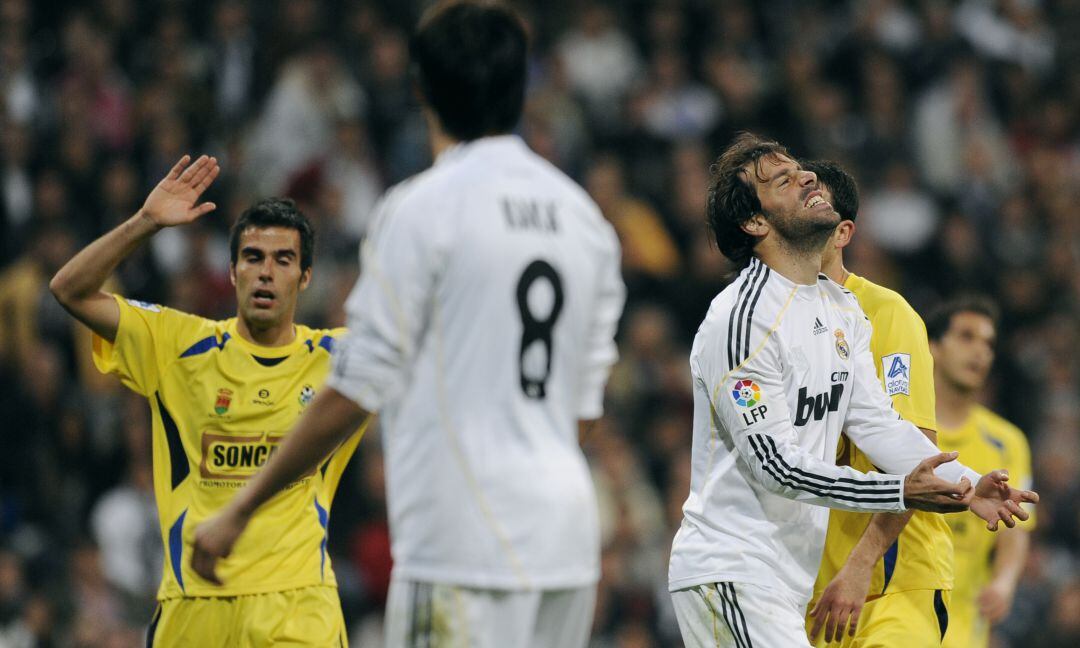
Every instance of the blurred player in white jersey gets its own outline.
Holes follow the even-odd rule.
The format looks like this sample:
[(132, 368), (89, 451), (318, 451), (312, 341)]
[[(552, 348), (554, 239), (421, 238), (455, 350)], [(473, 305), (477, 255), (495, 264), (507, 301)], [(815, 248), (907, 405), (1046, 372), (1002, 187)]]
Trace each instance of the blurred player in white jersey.
[(617, 355), (613, 338), (624, 301), (616, 234), (584, 191), (510, 133), (520, 118), (525, 87), (527, 42), (522, 22), (507, 9), (486, 3), (460, 2), (436, 6), (423, 17), (411, 44), (416, 85), (424, 101), (435, 159), (434, 167), (390, 190), (379, 205), (372, 235), (363, 248), (361, 277), (347, 302), (350, 333), (335, 350), (333, 373), (277, 455), (221, 515), (198, 529), (195, 566), (211, 576), (216, 558), (227, 554), (252, 513), (276, 490), (315, 466), (370, 414), (379, 412), (383, 423), (394, 572), (387, 612), (388, 646), (584, 647), (589, 636), (599, 571), (599, 536), (595, 494), (578, 440), (579, 430), (601, 415), (605, 381)]
[[(878, 380), (869, 348), (870, 326), (854, 296), (819, 272), (825, 246), (840, 218), (817, 188), (815, 174), (802, 169), (781, 145), (743, 133), (714, 164), (708, 204), (709, 220), (722, 253), (744, 267), (738, 279), (715, 298), (696, 336), (690, 358), (695, 402), (691, 487), (672, 550), (669, 585), (682, 635), (688, 646), (773, 647), (810, 647), (802, 620), (823, 550), (829, 507), (868, 512), (903, 512), (907, 507), (936, 511), (973, 510), (995, 530), (999, 521), (1013, 527), (1013, 517), (1027, 518), (1016, 502), (1037, 499), (1036, 494), (1009, 488), (1001, 471), (981, 476), (942, 453), (913, 425), (898, 417)], [(864, 472), (834, 464), (841, 430), (886, 473)]]

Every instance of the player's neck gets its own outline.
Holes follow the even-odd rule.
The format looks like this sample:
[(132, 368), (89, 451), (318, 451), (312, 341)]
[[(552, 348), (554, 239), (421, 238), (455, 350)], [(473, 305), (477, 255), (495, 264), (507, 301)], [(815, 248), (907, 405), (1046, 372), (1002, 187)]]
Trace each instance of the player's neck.
[(821, 249), (811, 250), (800, 250), (776, 241), (773, 237), (768, 237), (757, 245), (755, 252), (764, 264), (780, 275), (797, 284), (806, 285), (816, 285), (818, 280), (818, 275), (821, 269), (822, 253)]
[(438, 159), (439, 155), (459, 142), (457, 139), (449, 135), (442, 127), (437, 117), (431, 109), (425, 108), (423, 112), (428, 128), (429, 138), (429, 144), (432, 155), (432, 160)]
[(975, 403), (974, 394), (959, 390), (949, 385), (948, 381), (937, 375), (935, 381), (937, 386), (936, 395), (936, 415), (939, 425), (954, 429), (963, 425), (967, 419)]
[(833, 281), (838, 284), (843, 285), (850, 274), (850, 272), (844, 267), (842, 254), (836, 254), (831, 256), (825, 256), (822, 261), (821, 272), (827, 276)]
[(261, 346), (270, 347), (284, 346), (292, 342), (296, 336), (295, 326), (293, 320), (289, 318), (281, 323), (268, 327), (253, 326), (242, 316), (238, 316), (236, 325), (238, 334), (247, 341)]

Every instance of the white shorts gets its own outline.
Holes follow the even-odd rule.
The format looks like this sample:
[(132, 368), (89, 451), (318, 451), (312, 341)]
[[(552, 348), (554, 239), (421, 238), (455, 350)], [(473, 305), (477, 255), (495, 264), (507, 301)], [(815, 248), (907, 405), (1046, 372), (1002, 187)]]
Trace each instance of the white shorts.
[(687, 648), (810, 648), (801, 607), (797, 603), (760, 586), (742, 583), (715, 583), (678, 590), (671, 593), (681, 634)]
[(587, 645), (593, 621), (596, 593), (596, 586), (557, 590), (517, 591), (472, 588), (439, 583), (409, 581), (392, 578), (387, 602), (385, 635), (387, 648), (436, 648), (466, 646), (470, 648), (583, 648)]

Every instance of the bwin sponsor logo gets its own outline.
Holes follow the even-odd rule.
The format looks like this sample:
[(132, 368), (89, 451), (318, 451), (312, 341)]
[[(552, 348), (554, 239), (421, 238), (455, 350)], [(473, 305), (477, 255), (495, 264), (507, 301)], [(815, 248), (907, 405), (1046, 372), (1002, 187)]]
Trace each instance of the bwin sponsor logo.
[(833, 384), (829, 392), (825, 392), (812, 396), (808, 395), (806, 386), (799, 389), (795, 423), (796, 426), (804, 426), (811, 420), (820, 421), (829, 412), (834, 412), (838, 410), (844, 389), (844, 384)]

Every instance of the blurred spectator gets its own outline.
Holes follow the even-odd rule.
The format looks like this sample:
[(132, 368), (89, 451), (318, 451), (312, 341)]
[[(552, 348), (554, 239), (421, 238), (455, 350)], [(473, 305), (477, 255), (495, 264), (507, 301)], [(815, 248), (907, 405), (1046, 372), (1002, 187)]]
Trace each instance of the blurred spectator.
[(641, 67), (637, 47), (617, 25), (613, 9), (597, 2), (591, 2), (580, 10), (575, 27), (563, 36), (558, 45), (557, 50), (573, 87), (583, 98), (596, 127), (605, 132), (617, 126), (617, 120), (621, 113), (621, 102), (630, 89)]

